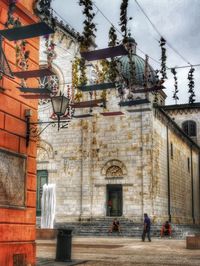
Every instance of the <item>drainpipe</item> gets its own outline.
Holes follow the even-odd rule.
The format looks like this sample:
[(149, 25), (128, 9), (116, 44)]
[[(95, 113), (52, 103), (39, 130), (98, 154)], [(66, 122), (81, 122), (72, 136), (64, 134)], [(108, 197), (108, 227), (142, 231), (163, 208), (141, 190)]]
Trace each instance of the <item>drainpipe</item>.
[(140, 139), (141, 141), (140, 153), (141, 155), (141, 167), (142, 179), (141, 184), (142, 182), (141, 187), (141, 195), (142, 193), (141, 197), (142, 211), (142, 219), (143, 221), (144, 209), (144, 178), (143, 163), (144, 158), (143, 157), (143, 123), (142, 118), (143, 120), (142, 111), (142, 107), (140, 111), (141, 121), (141, 125), (140, 123), (141, 129), (140, 133), (141, 135)]
[(170, 165), (169, 150), (169, 134), (168, 130), (169, 132), (168, 126), (166, 127), (167, 133), (167, 172), (168, 188), (168, 214), (169, 218), (168, 219), (171, 224), (171, 196), (170, 181)]
[[(199, 163), (199, 192), (200, 190), (200, 151), (198, 155)], [(199, 212), (200, 212), (200, 193), (199, 194)], [(200, 213), (199, 213), (198, 212), (198, 217), (199, 215)]]
[(82, 217), (82, 212), (83, 208), (82, 203), (83, 205), (83, 119), (81, 122), (81, 152), (82, 150), (81, 155), (81, 178), (80, 182), (81, 180), (80, 188), (81, 186), (80, 193), (80, 219), (79, 217), (80, 221)]
[(194, 186), (193, 182), (194, 184), (193, 175), (193, 162), (192, 149), (192, 145), (191, 147), (191, 186), (192, 200), (191, 198), (192, 202), (192, 216), (193, 224), (195, 224), (194, 209)]

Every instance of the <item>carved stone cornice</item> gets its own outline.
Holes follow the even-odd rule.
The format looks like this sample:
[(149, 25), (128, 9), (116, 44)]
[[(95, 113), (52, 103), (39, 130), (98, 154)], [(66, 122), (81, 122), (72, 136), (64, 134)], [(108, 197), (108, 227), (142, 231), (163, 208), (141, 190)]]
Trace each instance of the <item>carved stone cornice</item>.
[[(200, 112), (200, 104), (198, 101), (197, 103), (189, 104), (170, 105), (162, 106), (162, 108), (165, 112), (171, 115), (182, 114), (180, 115), (185, 114), (189, 114), (196, 113)], [(160, 107), (161, 109), (161, 106), (159, 106)]]

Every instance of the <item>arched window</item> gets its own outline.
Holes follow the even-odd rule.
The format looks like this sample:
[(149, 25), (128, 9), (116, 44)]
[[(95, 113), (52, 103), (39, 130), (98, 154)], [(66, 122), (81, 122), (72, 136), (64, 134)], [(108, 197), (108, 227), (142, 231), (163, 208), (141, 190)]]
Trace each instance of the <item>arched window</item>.
[(182, 127), (183, 131), (189, 136), (192, 137), (196, 137), (197, 133), (196, 126), (196, 122), (189, 120), (184, 122), (183, 121)]

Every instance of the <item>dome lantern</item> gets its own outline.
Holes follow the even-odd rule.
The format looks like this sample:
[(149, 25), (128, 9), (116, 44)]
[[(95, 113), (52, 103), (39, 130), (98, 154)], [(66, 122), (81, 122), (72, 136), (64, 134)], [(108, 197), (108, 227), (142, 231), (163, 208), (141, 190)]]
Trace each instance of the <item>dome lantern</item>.
[(124, 45), (126, 49), (130, 52), (132, 53), (130, 54), (136, 54), (136, 50), (137, 42), (136, 44), (135, 39), (129, 36), (130, 37), (127, 37), (124, 41)]

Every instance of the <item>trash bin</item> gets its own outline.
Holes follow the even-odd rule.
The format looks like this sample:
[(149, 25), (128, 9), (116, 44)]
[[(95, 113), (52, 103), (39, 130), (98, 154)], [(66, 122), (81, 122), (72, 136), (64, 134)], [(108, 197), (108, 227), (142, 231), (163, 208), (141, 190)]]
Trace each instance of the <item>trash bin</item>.
[(58, 229), (57, 239), (56, 254), (56, 261), (64, 262), (68, 262), (71, 261), (71, 253), (72, 235), (72, 229)]

